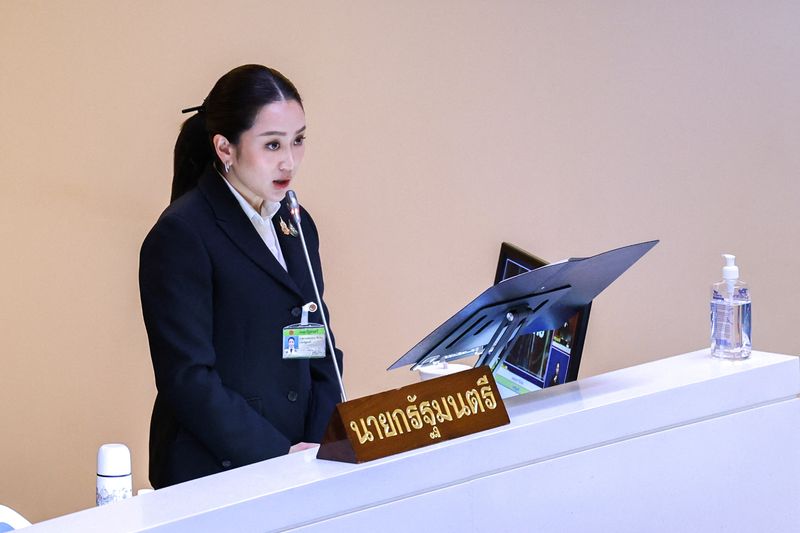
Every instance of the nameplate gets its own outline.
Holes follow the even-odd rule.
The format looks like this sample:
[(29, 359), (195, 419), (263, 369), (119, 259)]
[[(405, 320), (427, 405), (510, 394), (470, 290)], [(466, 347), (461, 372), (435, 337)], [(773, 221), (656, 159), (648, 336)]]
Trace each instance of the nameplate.
[(509, 418), (490, 369), (482, 366), (338, 404), (329, 423), (316, 458), (353, 463), (361, 463), (508, 424)]

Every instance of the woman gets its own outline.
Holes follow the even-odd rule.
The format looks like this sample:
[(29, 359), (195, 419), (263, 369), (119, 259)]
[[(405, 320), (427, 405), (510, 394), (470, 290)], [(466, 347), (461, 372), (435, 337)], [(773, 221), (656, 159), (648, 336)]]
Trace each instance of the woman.
[[(304, 156), (305, 118), (301, 98), (293, 84), (279, 72), (260, 65), (246, 65), (230, 71), (217, 82), (195, 115), (185, 121), (176, 143), (172, 202), (145, 239), (140, 256), (140, 293), (158, 392), (152, 415), (150, 438), (150, 479), (153, 486), (159, 488), (307, 448), (320, 441), (340, 393), (332, 359), (282, 359), (283, 328), (299, 321), (302, 306), (315, 298), (297, 229), (293, 227), (284, 197)], [(323, 289), (317, 229), (307, 212), (301, 209), (302, 226), (321, 294)], [(318, 311), (309, 317), (312, 322), (322, 322)]]

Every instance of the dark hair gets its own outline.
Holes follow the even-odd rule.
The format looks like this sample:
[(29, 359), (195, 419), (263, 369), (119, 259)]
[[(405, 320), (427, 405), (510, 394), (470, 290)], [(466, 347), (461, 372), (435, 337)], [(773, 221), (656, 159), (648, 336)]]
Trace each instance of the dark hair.
[(174, 171), (171, 194), (171, 203), (196, 186), (199, 178), (207, 165), (217, 162), (217, 157), (211, 141), (216, 134), (222, 134), (232, 144), (238, 144), (241, 133), (251, 128), (258, 112), (263, 106), (280, 101), (296, 101), (302, 106), (301, 97), (292, 82), (276, 70), (260, 65), (243, 65), (232, 70), (219, 79), (195, 114), (184, 122), (176, 142), (174, 153)]

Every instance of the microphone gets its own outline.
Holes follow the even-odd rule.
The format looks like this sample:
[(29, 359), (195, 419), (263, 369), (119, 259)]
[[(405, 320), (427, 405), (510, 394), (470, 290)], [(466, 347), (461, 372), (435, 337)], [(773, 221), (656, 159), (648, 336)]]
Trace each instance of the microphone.
[(346, 395), (334, 347), (330, 333), (330, 329), (328, 325), (317, 284), (307, 247), (302, 228), (300, 214), (300, 207), (294, 190), (289, 190), (286, 194), (289, 209), (292, 217), (297, 226), (308, 269), (311, 279), (316, 299), (317, 305), (320, 311), (325, 331), (328, 347), (331, 354), (336, 375), (340, 389), (341, 397), (343, 402), (347, 401)]
[[(300, 212), (299, 204), (295, 193), (292, 189), (286, 192), (286, 196), (290, 213), (295, 223), (299, 226), (301, 225)], [(306, 242), (302, 239), (304, 247)], [(313, 278), (313, 272), (312, 275)]]

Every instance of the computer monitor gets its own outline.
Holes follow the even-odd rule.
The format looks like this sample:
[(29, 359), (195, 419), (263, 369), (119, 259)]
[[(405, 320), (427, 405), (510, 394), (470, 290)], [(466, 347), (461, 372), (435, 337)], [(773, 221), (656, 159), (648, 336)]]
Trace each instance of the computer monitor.
[[(507, 350), (507, 354), (501, 363), (499, 354), (486, 362), (492, 369), (499, 391), (504, 398), (527, 393), (577, 379), (581, 356), (587, 330), (591, 304), (588, 304), (567, 320), (560, 329), (518, 334)], [(509, 243), (502, 243), (496, 271), (495, 284), (520, 274), (544, 266), (547, 262)]]

